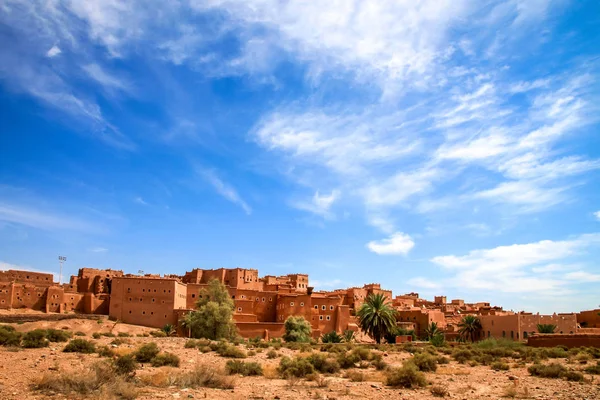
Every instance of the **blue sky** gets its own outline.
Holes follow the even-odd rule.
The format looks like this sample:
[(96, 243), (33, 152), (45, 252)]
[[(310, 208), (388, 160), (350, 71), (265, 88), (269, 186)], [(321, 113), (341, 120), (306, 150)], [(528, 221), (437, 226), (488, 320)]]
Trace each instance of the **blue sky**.
[(439, 294), (468, 301), (488, 301), (514, 310), (567, 312), (599, 307), (600, 191), (599, 79), (600, 5), (597, 1), (530, 0), (516, 1), (275, 1), (80, 1), (4, 0), (0, 10), (0, 267), (58, 272), (57, 255), (66, 255), (65, 275), (75, 274), (79, 267), (115, 268), (134, 273), (182, 273), (193, 268), (256, 267), (263, 274), (307, 273), (319, 290), (377, 282), (399, 294), (417, 290), (424, 298)]

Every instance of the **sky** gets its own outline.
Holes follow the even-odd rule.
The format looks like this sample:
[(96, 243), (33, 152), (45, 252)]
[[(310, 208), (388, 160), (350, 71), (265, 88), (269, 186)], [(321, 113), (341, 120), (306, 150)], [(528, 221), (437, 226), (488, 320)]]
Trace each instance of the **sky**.
[(318, 291), (378, 282), (398, 295), (414, 291), (427, 299), (440, 294), (470, 302), (487, 301), (506, 309), (548, 313), (600, 308), (600, 46), (600, 3), (596, 1), (539, 0), (473, 1), (451, 0), (329, 0), (325, 1), (223, 0), (120, 1), (2, 0), (0, 8), (0, 269), (18, 268), (59, 273), (58, 255), (67, 256), (63, 276), (75, 275), (80, 267), (121, 269), (128, 273), (183, 273), (194, 268), (258, 268), (260, 276), (306, 273)]

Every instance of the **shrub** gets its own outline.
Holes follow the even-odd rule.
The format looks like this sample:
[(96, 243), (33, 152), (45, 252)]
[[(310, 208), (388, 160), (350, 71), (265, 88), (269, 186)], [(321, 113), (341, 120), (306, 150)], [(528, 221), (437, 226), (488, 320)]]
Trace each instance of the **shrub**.
[(100, 339), (102, 335), (98, 332), (94, 332), (92, 335), (93, 338), (96, 339)]
[(37, 348), (48, 347), (49, 343), (46, 337), (46, 331), (42, 329), (37, 329), (27, 332), (22, 339), (22, 346), (25, 348)]
[(341, 368), (346, 369), (355, 367), (357, 363), (361, 361), (360, 357), (356, 354), (352, 352), (346, 352), (338, 355), (337, 360)]
[(6, 325), (0, 325), (0, 345), (5, 346), (19, 346), (21, 341), (21, 333), (16, 331), (14, 327)]
[(280, 374), (285, 378), (294, 377), (301, 378), (307, 375), (315, 372), (314, 366), (306, 358), (298, 357), (292, 360), (288, 357), (282, 357), (280, 364), (278, 369)]
[(250, 357), (254, 356), (258, 353), (255, 352), (257, 351), (251, 350), (247, 352), (247, 356)]
[(273, 359), (278, 357), (279, 355), (273, 348), (266, 353), (267, 358), (269, 359)]
[(340, 370), (340, 366), (338, 362), (334, 359), (328, 358), (327, 355), (316, 353), (314, 353), (307, 357), (308, 360), (318, 372), (325, 373), (330, 373), (330, 374), (338, 372)]
[(133, 354), (128, 354), (121, 356), (117, 357), (113, 362), (113, 367), (116, 373), (122, 375), (130, 374), (136, 370), (138, 365)]
[(116, 335), (114, 333), (110, 332), (104, 332), (100, 333), (101, 336), (110, 337), (116, 337)]
[(84, 353), (88, 354), (96, 352), (95, 344), (87, 340), (78, 338), (72, 340), (67, 344), (63, 350), (63, 352), (71, 352)]
[(453, 358), (458, 362), (462, 364), (473, 359), (474, 355), (473, 352), (467, 349), (457, 349), (452, 355)]
[(335, 332), (336, 331), (332, 331), (330, 332), (322, 335), (320, 340), (324, 343), (340, 343), (343, 341), (343, 337)]
[(227, 374), (232, 375), (236, 374), (240, 374), (244, 376), (261, 376), (263, 373), (262, 366), (256, 362), (245, 362), (237, 360), (228, 360), (225, 367)]
[(198, 347), (198, 341), (194, 339), (190, 339), (186, 341), (184, 345), (184, 348), (194, 348)]
[(164, 386), (176, 386), (182, 388), (193, 388), (200, 387), (224, 389), (234, 389), (234, 380), (230, 377), (225, 376), (222, 372), (216, 369), (211, 365), (199, 365), (192, 371), (179, 372), (166, 377)]
[(491, 364), (491, 369), (498, 371), (506, 371), (510, 369), (510, 367), (507, 363), (501, 362), (495, 362)]
[(137, 349), (134, 355), (137, 361), (142, 363), (146, 362), (150, 362), (155, 356), (159, 354), (159, 349), (155, 342), (151, 342), (144, 345)]
[(161, 329), (165, 334), (167, 336), (172, 336), (176, 335), (176, 328), (174, 325), (170, 324), (165, 324)]
[(372, 357), (372, 352), (368, 349), (364, 347), (357, 347), (352, 350), (352, 354), (353, 354), (360, 360), (370, 360)]
[(73, 334), (76, 336), (86, 336), (86, 334), (85, 333), (81, 331), (78, 331)]
[(238, 347), (233, 345), (229, 345), (225, 343), (224, 344), (223, 346), (217, 348), (217, 353), (223, 357), (234, 358), (246, 358), (246, 353)]
[(73, 336), (72, 333), (67, 331), (55, 329), (47, 329), (46, 332), (46, 338), (51, 342), (66, 342)]
[(580, 372), (572, 371), (567, 371), (561, 376), (565, 378), (566, 378), (567, 381), (574, 381), (579, 382), (584, 381), (584, 376)]
[(153, 357), (150, 364), (154, 367), (169, 366), (175, 367), (179, 367), (180, 363), (180, 360), (178, 356), (172, 353), (160, 353)]
[(353, 382), (362, 382), (366, 380), (365, 375), (362, 371), (350, 370), (352, 371), (347, 371), (345, 374), (345, 378), (346, 378)]
[(387, 386), (409, 388), (422, 387), (427, 384), (424, 374), (418, 371), (417, 367), (411, 363), (405, 363), (402, 367), (389, 369), (387, 372), (385, 382)]
[(420, 371), (429, 372), (435, 372), (437, 369), (437, 358), (429, 354), (425, 353), (419, 353), (414, 356), (411, 360), (417, 367)]
[(585, 368), (585, 372), (592, 374), (600, 375), (600, 361), (594, 366), (589, 366)]
[(430, 338), (430, 342), (433, 346), (437, 347), (441, 347), (445, 345), (445, 339), (444, 335), (440, 333), (440, 334), (435, 335)]
[(96, 349), (96, 351), (100, 357), (112, 357), (116, 354), (115, 353), (110, 347), (106, 346), (101, 346)]
[(211, 351), (212, 351), (210, 347), (208, 346), (204, 346), (200, 348), (200, 351), (203, 353), (207, 353)]
[(126, 337), (130, 337), (132, 336), (128, 333), (124, 332), (120, 332), (116, 335), (121, 338)]
[(559, 364), (553, 364), (544, 365), (540, 364), (534, 364), (528, 368), (528, 372), (533, 376), (548, 378), (559, 378), (563, 376), (567, 371), (565, 367)]
[(350, 330), (346, 330), (343, 334), (343, 341), (347, 343), (352, 343), (350, 342), (354, 341), (355, 335), (355, 331)]
[(430, 390), (431, 394), (435, 397), (445, 397), (449, 395), (447, 388), (441, 385), (435, 385), (430, 388)]
[(155, 330), (157, 331), (152, 331), (151, 330), (150, 335), (156, 338), (162, 338), (167, 337), (167, 335), (164, 331), (160, 330)]
[(450, 363), (450, 359), (448, 357), (442, 356), (438, 356), (437, 359), (437, 363), (441, 365), (444, 364), (448, 364)]
[(552, 324), (537, 324), (537, 329), (539, 333), (546, 334), (550, 334), (554, 333), (557, 327), (556, 325)]
[(312, 330), (310, 324), (304, 317), (300, 316), (289, 316), (284, 323), (285, 331), (283, 338), (286, 342), (310, 342)]
[(385, 370), (387, 367), (387, 363), (381, 359), (377, 359), (371, 362), (371, 363), (378, 371)]

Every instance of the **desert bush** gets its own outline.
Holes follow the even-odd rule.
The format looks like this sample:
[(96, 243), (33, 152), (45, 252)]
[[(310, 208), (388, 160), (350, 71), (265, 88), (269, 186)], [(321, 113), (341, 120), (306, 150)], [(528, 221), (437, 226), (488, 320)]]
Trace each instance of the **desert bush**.
[(73, 334), (76, 336), (86, 336), (86, 334), (85, 333), (81, 331), (78, 331)]
[(51, 342), (67, 342), (73, 335), (71, 332), (63, 330), (55, 329), (46, 329), (46, 338)]
[(279, 366), (278, 370), (281, 375), (285, 378), (291, 377), (301, 378), (307, 375), (315, 372), (314, 366), (309, 362), (307, 358), (298, 357), (291, 359), (288, 357), (282, 357)]
[(304, 317), (300, 316), (289, 316), (284, 323), (285, 331), (283, 338), (286, 342), (310, 342), (312, 329), (310, 324)]
[(335, 359), (331, 358), (326, 355), (317, 353), (313, 353), (307, 357), (308, 360), (318, 372), (332, 374), (338, 372), (340, 369), (340, 365)]
[(437, 363), (440, 365), (448, 364), (450, 363), (450, 359), (448, 357), (442, 356), (438, 356), (436, 359)]
[(150, 335), (156, 338), (162, 338), (167, 337), (167, 335), (164, 331), (160, 330), (150, 331)]
[(155, 356), (159, 354), (159, 349), (156, 343), (152, 342), (145, 344), (140, 347), (135, 351), (134, 355), (136, 360), (141, 363), (150, 362)]
[(262, 367), (259, 363), (255, 362), (245, 362), (237, 360), (228, 360), (225, 367), (226, 373), (230, 375), (239, 374), (246, 376), (261, 376), (263, 373)]
[(366, 380), (365, 374), (362, 371), (350, 370), (344, 374), (344, 377), (348, 379), (352, 382), (362, 382)]
[(246, 353), (238, 347), (236, 346), (225, 343), (224, 345), (217, 348), (217, 353), (223, 357), (234, 358), (246, 358)]
[(255, 350), (251, 350), (247, 352), (247, 356), (250, 357), (255, 356), (257, 354)]
[(40, 329), (35, 329), (24, 334), (22, 338), (22, 347), (27, 348), (37, 348), (48, 347), (49, 343), (46, 337), (46, 330)]
[(233, 389), (235, 385), (235, 381), (230, 377), (225, 376), (222, 372), (209, 365), (199, 365), (192, 371), (178, 372), (167, 377), (167, 386), (176, 386), (182, 388), (193, 388), (200, 387), (224, 389)]
[(114, 333), (110, 332), (104, 332), (100, 333), (101, 336), (108, 337), (116, 337), (116, 335)]
[(377, 370), (381, 371), (386, 369), (388, 365), (387, 364), (383, 359), (376, 359), (371, 362), (371, 363)]
[(96, 352), (95, 344), (87, 340), (78, 338), (72, 340), (67, 344), (63, 350), (63, 352), (73, 352), (90, 354)]
[(212, 351), (210, 347), (208, 346), (204, 346), (200, 348), (200, 351), (203, 353), (207, 353), (211, 351)]
[(542, 349), (542, 353), (545, 357), (550, 358), (566, 358), (568, 357), (568, 353), (564, 348), (558, 347), (552, 347), (550, 348), (546, 348)]
[(356, 354), (353, 352), (346, 352), (344, 353), (338, 354), (338, 355), (337, 359), (338, 363), (342, 369), (346, 369), (355, 367), (357, 363), (361, 361), (360, 357)]
[(110, 343), (112, 345), (119, 346), (122, 344), (128, 343), (132, 342), (128, 339), (118, 338), (114, 338)]
[(33, 389), (46, 393), (59, 393), (67, 396), (76, 395), (88, 396), (95, 395), (101, 398), (118, 398), (126, 400), (134, 400), (137, 396), (137, 390), (132, 384), (127, 382), (119, 376), (114, 374), (111, 366), (104, 362), (94, 364), (90, 369), (83, 371), (79, 371), (75, 373), (68, 373), (62, 372), (51, 374), (45, 374), (33, 385)]
[(184, 347), (185, 348), (194, 348), (198, 347), (198, 341), (194, 339), (189, 339), (185, 342)]
[(424, 353), (415, 354), (411, 360), (417, 367), (420, 371), (429, 372), (435, 372), (437, 369), (437, 357), (430, 354)]
[(16, 331), (14, 327), (7, 325), (0, 325), (0, 345), (5, 346), (19, 346), (21, 341), (21, 333)]
[(92, 335), (93, 338), (95, 339), (99, 339), (103, 336), (98, 332), (94, 332)]
[(430, 389), (431, 394), (435, 397), (445, 397), (449, 395), (449, 393), (446, 387), (441, 385), (433, 385)]
[(123, 338), (131, 337), (131, 335), (129, 333), (125, 332), (119, 332), (117, 335), (118, 337)]
[(116, 373), (120, 375), (125, 375), (129, 374), (133, 372), (137, 369), (138, 365), (133, 354), (128, 354), (121, 356), (117, 357), (113, 362), (113, 367)]
[(546, 334), (551, 334), (555, 332), (557, 328), (557, 326), (553, 324), (537, 324), (537, 329), (539, 333)]
[(96, 351), (99, 355), (101, 357), (112, 357), (116, 354), (115, 353), (110, 347), (106, 346), (99, 346), (101, 347), (97, 347)]
[(421, 387), (425, 386), (427, 382), (423, 373), (419, 372), (418, 368), (413, 363), (405, 363), (402, 367), (389, 369), (386, 374), (386, 378), (385, 382), (387, 386), (410, 388)]
[(343, 337), (335, 332), (336, 331), (332, 331), (330, 332), (322, 335), (320, 340), (324, 343), (340, 343), (343, 341)]
[(507, 363), (501, 362), (495, 362), (490, 365), (491, 367), (491, 369), (498, 371), (506, 371), (510, 369), (510, 367)]
[(154, 367), (170, 366), (175, 367), (179, 367), (180, 363), (180, 358), (176, 355), (172, 353), (164, 352), (166, 353), (160, 353), (153, 357), (150, 364)]
[(273, 348), (266, 353), (267, 358), (269, 359), (273, 359), (278, 357), (279, 355)]
[(355, 347), (351, 352), (360, 360), (368, 360), (372, 359), (372, 353), (368, 348), (362, 347)]
[(532, 365), (528, 368), (528, 372), (533, 376), (548, 378), (560, 378), (568, 371), (565, 367), (559, 364), (552, 363), (547, 365), (537, 364)]
[(594, 366), (589, 366), (585, 368), (585, 372), (592, 374), (600, 375), (600, 361)]
[(458, 349), (452, 353), (452, 357), (458, 362), (462, 364), (468, 361), (473, 360), (474, 356), (473, 352), (471, 350), (467, 349)]
[(574, 371), (567, 371), (561, 376), (564, 378), (568, 381), (571, 381), (580, 382), (584, 381), (584, 376), (580, 372)]
[(579, 363), (584, 364), (585, 364), (593, 359), (592, 355), (584, 351), (585, 352), (581, 352), (576, 355), (573, 360)]

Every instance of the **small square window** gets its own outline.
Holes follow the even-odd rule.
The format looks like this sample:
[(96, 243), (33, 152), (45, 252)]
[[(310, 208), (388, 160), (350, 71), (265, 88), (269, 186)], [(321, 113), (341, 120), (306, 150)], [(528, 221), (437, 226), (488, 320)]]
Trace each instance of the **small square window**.
[(334, 310), (334, 306), (332, 304), (330, 307), (330, 310)]
[(237, 311), (240, 312), (242, 311), (242, 308), (240, 307), (238, 307)]
[(322, 310), (326, 310), (326, 306), (324, 304), (322, 307)]
[(304, 302), (301, 302), (300, 305), (302, 308), (304, 306)]
[(319, 320), (323, 320), (323, 316), (321, 314), (319, 317)]
[(318, 309), (318, 305), (315, 305), (314, 308), (317, 309)]
[(294, 306), (294, 302), (290, 302), (290, 306), (293, 307)]

